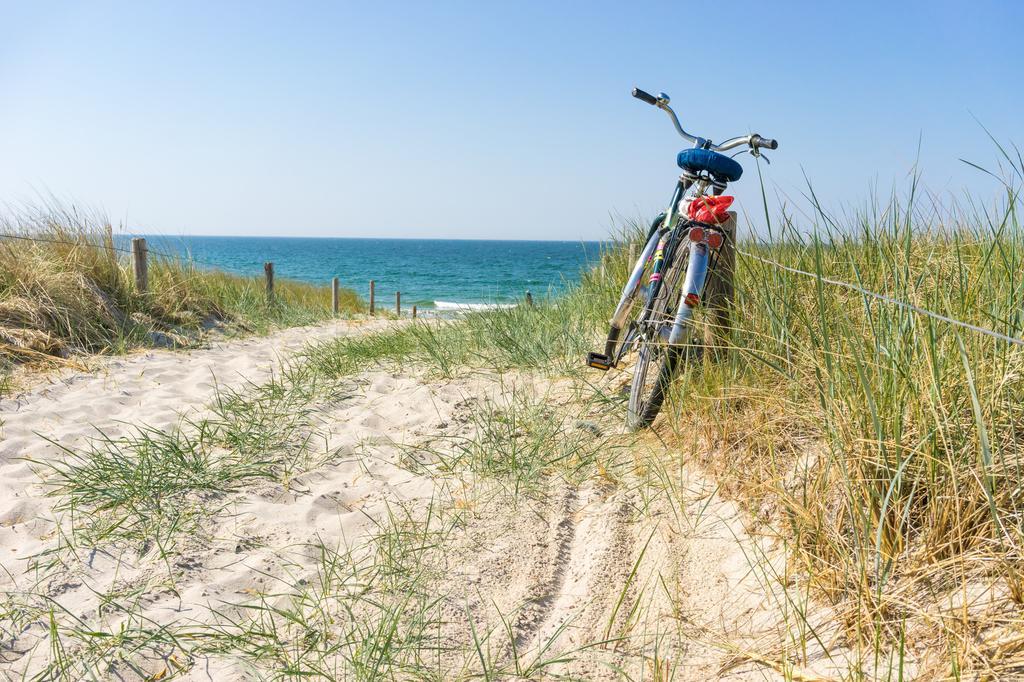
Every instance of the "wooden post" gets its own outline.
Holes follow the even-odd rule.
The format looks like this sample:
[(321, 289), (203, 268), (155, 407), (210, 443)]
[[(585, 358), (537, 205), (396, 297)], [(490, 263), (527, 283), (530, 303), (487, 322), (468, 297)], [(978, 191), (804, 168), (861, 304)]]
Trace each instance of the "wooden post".
[(266, 295), (268, 304), (272, 303), (274, 298), (274, 267), (272, 262), (265, 262), (264, 266), (266, 285)]
[(369, 280), (369, 314), (373, 315), (375, 311), (375, 284), (374, 280)]
[(704, 303), (707, 308), (707, 322), (704, 341), (706, 347), (712, 349), (712, 357), (722, 357), (728, 349), (731, 342), (731, 314), (735, 293), (734, 277), (735, 261), (736, 212), (729, 211), (729, 220), (720, 226), (726, 240), (720, 249), (716, 266), (707, 284)]
[(531, 293), (528, 289), (525, 294), (525, 302), (528, 307), (532, 307), (533, 305), (533, 298)]
[(132, 260), (133, 270), (136, 289), (140, 293), (146, 293), (148, 286), (148, 278), (147, 247), (145, 238), (132, 238), (131, 242)]
[(417, 306), (413, 304), (412, 309), (412, 318), (415, 319), (417, 318)]
[(396, 316), (401, 317), (401, 293), (396, 290), (395, 297), (395, 310)]
[(112, 226), (108, 223), (105, 227), (104, 245), (107, 251), (108, 259), (113, 263), (117, 263), (117, 255), (115, 246)]
[(339, 278), (334, 277), (331, 284), (332, 294), (332, 311), (336, 317), (339, 313)]
[(634, 267), (637, 257), (636, 250), (636, 246), (635, 242), (630, 242), (628, 251), (629, 257), (629, 261), (627, 266), (627, 270), (631, 272), (633, 265)]

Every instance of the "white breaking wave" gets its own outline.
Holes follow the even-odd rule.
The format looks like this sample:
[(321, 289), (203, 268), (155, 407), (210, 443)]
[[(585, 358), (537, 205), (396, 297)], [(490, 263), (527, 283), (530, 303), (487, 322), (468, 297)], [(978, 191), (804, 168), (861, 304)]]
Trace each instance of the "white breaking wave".
[(488, 303), (461, 303), (436, 300), (434, 304), (435, 309), (440, 311), (443, 310), (457, 311), (461, 310), (472, 311), (499, 309), (516, 307), (517, 304), (511, 303), (506, 304)]

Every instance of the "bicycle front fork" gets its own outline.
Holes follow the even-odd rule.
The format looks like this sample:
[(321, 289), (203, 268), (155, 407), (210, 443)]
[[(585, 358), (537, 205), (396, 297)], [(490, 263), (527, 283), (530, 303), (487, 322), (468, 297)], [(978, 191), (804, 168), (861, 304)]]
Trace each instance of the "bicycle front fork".
[(668, 341), (670, 345), (677, 345), (684, 342), (684, 336), (693, 316), (693, 312), (700, 303), (700, 298), (703, 291), (707, 275), (709, 262), (709, 250), (707, 245), (703, 243), (692, 243), (690, 247), (689, 260), (678, 309), (675, 316)]

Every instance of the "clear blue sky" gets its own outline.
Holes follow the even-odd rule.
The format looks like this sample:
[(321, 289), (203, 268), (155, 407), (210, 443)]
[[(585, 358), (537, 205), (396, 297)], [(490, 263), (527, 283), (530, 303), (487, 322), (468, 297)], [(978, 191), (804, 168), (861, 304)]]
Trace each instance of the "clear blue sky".
[[(994, 194), (993, 184), (957, 159), (994, 164), (997, 154), (975, 117), (1003, 141), (1021, 141), (1024, 4), (1015, 2), (682, 2), (664, 3), (440, 2), (436, 3), (0, 2), (0, 203), (16, 203), (46, 192), (106, 211), (135, 230), (158, 233), (575, 239), (604, 237), (617, 215), (650, 215), (666, 201), (677, 173), (674, 157), (681, 145), (664, 114), (629, 97), (631, 86), (670, 93), (687, 129), (714, 139), (751, 132), (777, 137), (782, 145), (765, 171), (770, 193), (800, 198), (806, 173), (821, 197), (834, 206), (863, 202), (874, 184), (883, 190), (903, 182), (919, 153), (926, 184), (934, 191)], [(749, 175), (734, 187), (743, 208), (756, 211), (759, 197), (753, 163), (744, 163)]]

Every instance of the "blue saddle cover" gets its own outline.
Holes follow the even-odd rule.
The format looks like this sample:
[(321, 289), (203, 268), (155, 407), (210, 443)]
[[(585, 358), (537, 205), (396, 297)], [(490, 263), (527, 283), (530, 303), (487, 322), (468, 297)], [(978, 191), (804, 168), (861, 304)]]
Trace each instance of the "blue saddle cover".
[(680, 168), (696, 173), (703, 171), (709, 172), (716, 180), (724, 182), (735, 182), (741, 177), (743, 170), (738, 162), (727, 156), (711, 150), (699, 148), (689, 148), (678, 153), (677, 163)]

